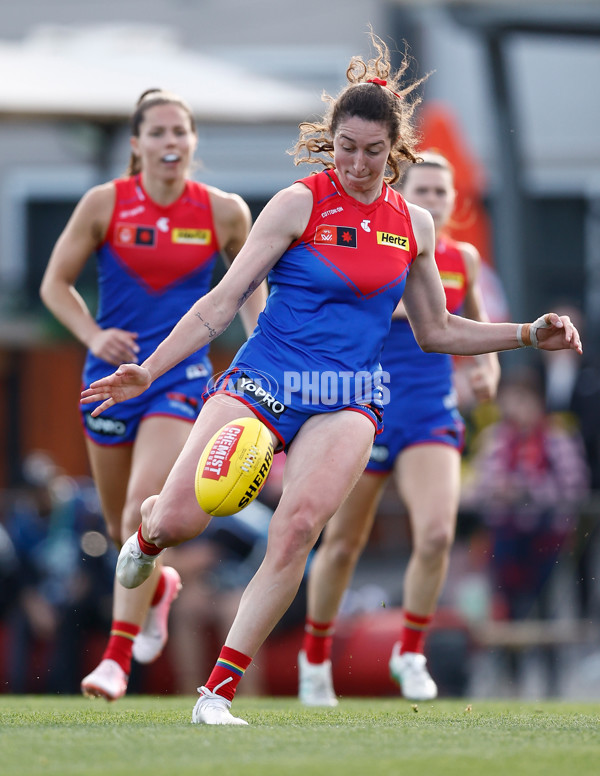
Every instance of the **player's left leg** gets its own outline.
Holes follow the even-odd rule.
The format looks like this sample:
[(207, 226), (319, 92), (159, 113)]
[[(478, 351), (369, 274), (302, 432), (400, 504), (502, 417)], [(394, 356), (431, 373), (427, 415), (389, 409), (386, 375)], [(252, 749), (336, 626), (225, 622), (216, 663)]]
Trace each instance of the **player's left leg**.
[(399, 641), (394, 647), (390, 663), (391, 676), (401, 685), (404, 697), (414, 700), (428, 700), (437, 696), (437, 687), (427, 671), (424, 653), (424, 643), (426, 632), (435, 611), (440, 593), (446, 577), (451, 549), (454, 538), (460, 491), (460, 453), (455, 447), (443, 444), (422, 444), (406, 448), (397, 459), (395, 473), (398, 490), (407, 508), (412, 531), (413, 548), (405, 576), (403, 602), (405, 622)]

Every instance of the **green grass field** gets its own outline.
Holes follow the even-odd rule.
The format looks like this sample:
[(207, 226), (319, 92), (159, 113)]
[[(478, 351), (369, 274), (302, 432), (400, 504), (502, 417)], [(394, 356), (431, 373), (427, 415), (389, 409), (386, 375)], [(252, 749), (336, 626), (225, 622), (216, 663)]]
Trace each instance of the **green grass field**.
[(485, 701), (448, 700), (415, 705), (400, 699), (344, 699), (334, 711), (303, 709), (295, 699), (240, 698), (235, 701), (234, 713), (247, 719), (250, 727), (208, 727), (189, 724), (194, 698), (133, 696), (113, 705), (71, 696), (0, 696), (0, 773), (4, 776), (32, 775), (57, 776), (129, 776), (140, 774), (179, 776), (206, 774), (233, 776), (322, 776), (380, 776), (421, 773), (425, 776), (566, 776), (596, 776), (600, 771), (600, 703)]

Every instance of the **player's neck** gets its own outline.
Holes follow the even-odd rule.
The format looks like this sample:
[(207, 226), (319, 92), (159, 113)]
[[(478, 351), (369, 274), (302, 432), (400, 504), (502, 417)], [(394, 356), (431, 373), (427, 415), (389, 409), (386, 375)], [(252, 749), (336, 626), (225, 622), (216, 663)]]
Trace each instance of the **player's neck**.
[(142, 184), (145, 191), (150, 198), (157, 204), (161, 206), (169, 206), (181, 196), (185, 188), (186, 183), (185, 179), (170, 180), (168, 181), (153, 179), (149, 180), (142, 175)]

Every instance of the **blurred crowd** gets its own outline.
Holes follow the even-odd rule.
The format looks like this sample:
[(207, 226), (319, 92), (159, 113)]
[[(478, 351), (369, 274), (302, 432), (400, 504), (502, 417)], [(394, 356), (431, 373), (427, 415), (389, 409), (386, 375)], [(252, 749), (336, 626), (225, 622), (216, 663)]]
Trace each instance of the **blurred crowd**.
[[(452, 569), (442, 601), (467, 622), (543, 620), (566, 616), (555, 605), (553, 580), (559, 572), (573, 590), (568, 617), (596, 622), (599, 603), (594, 577), (600, 551), (598, 525), (600, 482), (600, 367), (593, 358), (579, 358), (568, 351), (503, 371), (497, 402), (477, 406), (461, 385), (459, 364), (457, 386), (468, 431), (465, 451), (462, 501)], [(20, 486), (0, 494), (0, 692), (78, 693), (95, 633), (105, 636), (110, 627), (112, 590), (116, 551), (108, 540), (92, 479), (72, 477), (60, 470), (50, 452), (33, 450), (24, 457)], [(171, 636), (168, 648), (175, 692), (191, 692), (227, 631), (244, 588), (262, 559), (271, 512), (280, 491), (283, 456), (277, 456), (274, 472), (261, 500), (235, 517), (215, 519), (203, 537), (169, 550), (169, 564), (179, 569), (184, 587), (171, 613)], [(361, 597), (356, 586), (348, 592), (342, 616), (355, 614), (357, 609), (395, 604), (400, 592), (385, 589), (385, 576), (379, 575), (377, 593)], [(300, 628), (305, 605), (290, 609), (287, 625)], [(253, 680), (246, 681), (246, 693), (262, 692), (259, 670)], [(382, 520), (401, 520), (401, 505), (394, 506)], [(377, 526), (365, 556), (377, 555)], [(515, 659), (509, 669), (516, 675), (519, 669)], [(359, 573), (355, 584), (369, 581)], [(548, 660), (555, 658), (549, 646)]]

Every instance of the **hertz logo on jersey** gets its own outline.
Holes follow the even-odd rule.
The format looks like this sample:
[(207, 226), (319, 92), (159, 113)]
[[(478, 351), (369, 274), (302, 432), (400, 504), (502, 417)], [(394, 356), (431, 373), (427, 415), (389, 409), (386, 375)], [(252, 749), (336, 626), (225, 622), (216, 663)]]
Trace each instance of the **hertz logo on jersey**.
[(315, 244), (327, 244), (345, 247), (357, 248), (357, 230), (353, 227), (347, 227), (324, 225), (319, 225), (316, 230), (314, 240)]
[(440, 275), (444, 288), (461, 290), (465, 284), (465, 278), (464, 274), (458, 272), (444, 271), (440, 271)]
[(201, 245), (206, 246), (211, 244), (212, 240), (212, 231), (209, 229), (173, 228), (171, 234), (172, 243)]
[(377, 243), (380, 244), (393, 246), (406, 251), (410, 251), (410, 246), (408, 237), (386, 232), (377, 231)]

